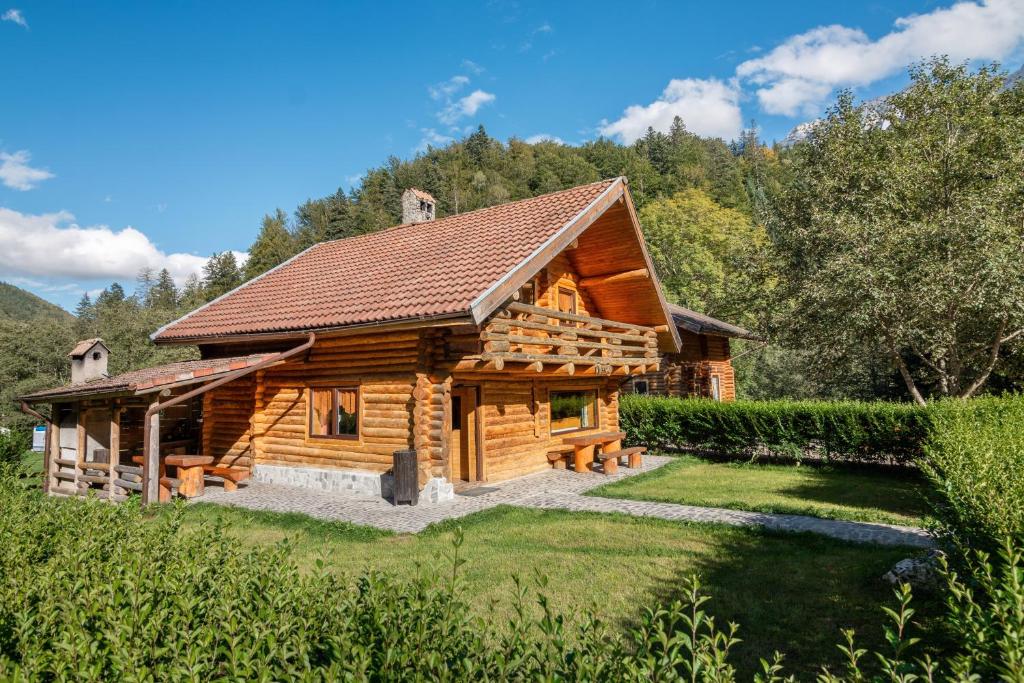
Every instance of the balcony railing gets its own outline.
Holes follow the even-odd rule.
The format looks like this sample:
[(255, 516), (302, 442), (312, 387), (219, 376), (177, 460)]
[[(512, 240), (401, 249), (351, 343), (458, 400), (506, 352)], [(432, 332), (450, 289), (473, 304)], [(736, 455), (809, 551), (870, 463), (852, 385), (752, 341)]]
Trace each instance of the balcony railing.
[(549, 369), (574, 375), (579, 367), (592, 374), (639, 374), (656, 370), (659, 364), (657, 333), (653, 328), (552, 310), (513, 301), (495, 316), (485, 327), (481, 335), (483, 346), (479, 359), (502, 370), (506, 363), (526, 364), (524, 370), (540, 372)]

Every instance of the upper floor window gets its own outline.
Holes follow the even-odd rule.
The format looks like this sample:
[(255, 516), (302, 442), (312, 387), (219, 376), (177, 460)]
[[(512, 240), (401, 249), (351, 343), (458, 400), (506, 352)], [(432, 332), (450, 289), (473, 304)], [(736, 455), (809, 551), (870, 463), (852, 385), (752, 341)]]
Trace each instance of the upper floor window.
[(309, 390), (309, 433), (311, 437), (349, 439), (358, 439), (358, 387), (316, 387)]
[(558, 290), (558, 310), (565, 313), (576, 314), (577, 312), (577, 295), (574, 290), (560, 287)]
[(520, 288), (518, 302), (530, 305), (535, 305), (536, 301), (536, 287), (534, 282), (532, 281), (526, 283)]

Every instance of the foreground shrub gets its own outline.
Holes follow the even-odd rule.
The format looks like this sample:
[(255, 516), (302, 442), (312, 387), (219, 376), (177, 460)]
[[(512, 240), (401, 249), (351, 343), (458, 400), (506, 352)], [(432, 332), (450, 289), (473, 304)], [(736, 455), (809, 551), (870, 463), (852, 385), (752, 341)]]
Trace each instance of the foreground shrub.
[(993, 549), (1005, 536), (1024, 538), (1024, 395), (999, 398), (985, 397), (965, 402), (954, 400), (940, 402), (932, 407), (933, 427), (926, 443), (922, 468), (934, 483), (937, 515), (949, 537), (960, 545)]
[[(742, 630), (734, 624), (722, 630), (706, 609), (707, 599), (695, 578), (683, 581), (681, 601), (644, 610), (635, 627), (610, 629), (587, 615), (573, 621), (553, 612), (541, 592), (537, 612), (520, 583), (513, 619), (503, 625), (472, 616), (459, 588), (461, 538), (457, 532), (444, 578), (425, 572), (412, 581), (371, 573), (352, 580), (318, 569), (303, 575), (290, 560), (288, 545), (245, 550), (219, 528), (182, 529), (180, 507), (145, 515), (134, 503), (114, 506), (95, 500), (58, 500), (21, 488), (0, 477), (0, 680), (152, 681), (345, 680), (717, 681), (722, 683), (737, 679), (729, 658)], [(846, 633), (847, 670), (821, 672), (821, 681), (913, 680), (1021, 680), (1024, 673), (1024, 570), (1017, 546), (1008, 545), (996, 570), (981, 556), (966, 581), (949, 573), (949, 627), (958, 651), (935, 661), (919, 653), (937, 649), (917, 640), (909, 588), (902, 589), (898, 609), (888, 611), (887, 652), (868, 653), (856, 646), (853, 632)], [(784, 681), (784, 655), (765, 653), (758, 681)]]
[(631, 443), (663, 448), (690, 448), (713, 451), (723, 456), (740, 457), (768, 456), (802, 458), (813, 454), (835, 460), (910, 464), (920, 455), (929, 430), (930, 418), (926, 410), (912, 405), (885, 402), (819, 401), (750, 401), (720, 402), (703, 399), (681, 399), (628, 395), (620, 399), (620, 422)]
[(9, 428), (0, 428), (0, 464), (13, 464), (20, 463), (25, 454), (31, 447), (31, 432), (21, 427), (11, 427)]

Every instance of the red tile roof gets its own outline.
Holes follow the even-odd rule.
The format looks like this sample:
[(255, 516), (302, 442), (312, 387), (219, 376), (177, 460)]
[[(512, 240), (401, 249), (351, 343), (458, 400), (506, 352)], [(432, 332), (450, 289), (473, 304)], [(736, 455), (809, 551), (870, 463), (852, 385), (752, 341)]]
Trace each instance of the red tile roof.
[(202, 360), (184, 361), (132, 371), (112, 377), (106, 377), (87, 382), (34, 392), (21, 398), (27, 401), (35, 401), (73, 396), (133, 392), (148, 393), (149, 389), (154, 391), (164, 386), (201, 378), (213, 377), (254, 365), (266, 358), (277, 354), (271, 353)]
[(401, 225), (376, 233), (315, 245), (287, 262), (155, 332), (154, 341), (180, 341), (228, 335), (298, 331), (469, 313), (470, 304), (586, 209), (619, 179), (610, 179), (558, 192), (429, 222)]

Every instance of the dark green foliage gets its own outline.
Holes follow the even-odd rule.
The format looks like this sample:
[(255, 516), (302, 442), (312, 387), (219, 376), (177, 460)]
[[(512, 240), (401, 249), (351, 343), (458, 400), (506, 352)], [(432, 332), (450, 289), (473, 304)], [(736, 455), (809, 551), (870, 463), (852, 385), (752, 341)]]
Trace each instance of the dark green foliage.
[(799, 458), (814, 454), (835, 460), (911, 463), (919, 456), (930, 425), (930, 413), (913, 405), (883, 402), (823, 401), (750, 401), (720, 402), (703, 399), (680, 399), (627, 395), (620, 400), (620, 422), (631, 443), (663, 448), (695, 448), (735, 457), (777, 456)]
[(219, 253), (214, 253), (203, 267), (204, 274), (203, 281), (205, 298), (210, 301), (239, 286), (243, 280), (243, 276), (233, 252), (226, 251)]
[(25, 453), (31, 448), (31, 432), (24, 428), (5, 428), (0, 430), (0, 466), (21, 463)]
[[(543, 593), (546, 583), (541, 576), (535, 603), (519, 581), (512, 618), (505, 624), (475, 616), (462, 595), (461, 531), (455, 530), (453, 545), (438, 574), (425, 570), (408, 581), (372, 572), (351, 579), (325, 570), (320, 562), (312, 573), (301, 573), (291, 559), (289, 544), (247, 550), (216, 526), (183, 529), (181, 507), (144, 513), (134, 504), (111, 505), (95, 500), (57, 500), (21, 486), (8, 469), (0, 475), (0, 640), (0, 680), (238, 681), (243, 680), (416, 680), (735, 681), (737, 676), (731, 660), (743, 626), (716, 624), (697, 578), (680, 579), (677, 601), (645, 609), (635, 625), (612, 628), (585, 614), (573, 619), (554, 611)], [(821, 679), (858, 681), (878, 670), (889, 680), (915, 680), (904, 676), (929, 670), (946, 675), (1018, 678), (1022, 672), (1021, 556), (1010, 544), (996, 570), (982, 557), (970, 568), (984, 590), (976, 595), (963, 580), (950, 573), (948, 626), (958, 650), (933, 661), (917, 653), (936, 651), (935, 643), (918, 643), (909, 589), (903, 588), (885, 626), (888, 652), (868, 653), (856, 647), (853, 632), (847, 632), (848, 669)], [(785, 658), (780, 654), (763, 653), (763, 681), (783, 681)]]
[(38, 317), (47, 317), (61, 319), (67, 319), (71, 316), (61, 308), (44, 300), (39, 297), (11, 284), (0, 282), (0, 320), (4, 319), (24, 321)]
[(924, 470), (935, 483), (936, 512), (948, 536), (958, 545), (995, 550), (1003, 537), (1024, 538), (1024, 394), (999, 398), (984, 397), (966, 402), (950, 400), (938, 403), (932, 409), (934, 426), (925, 447)]

